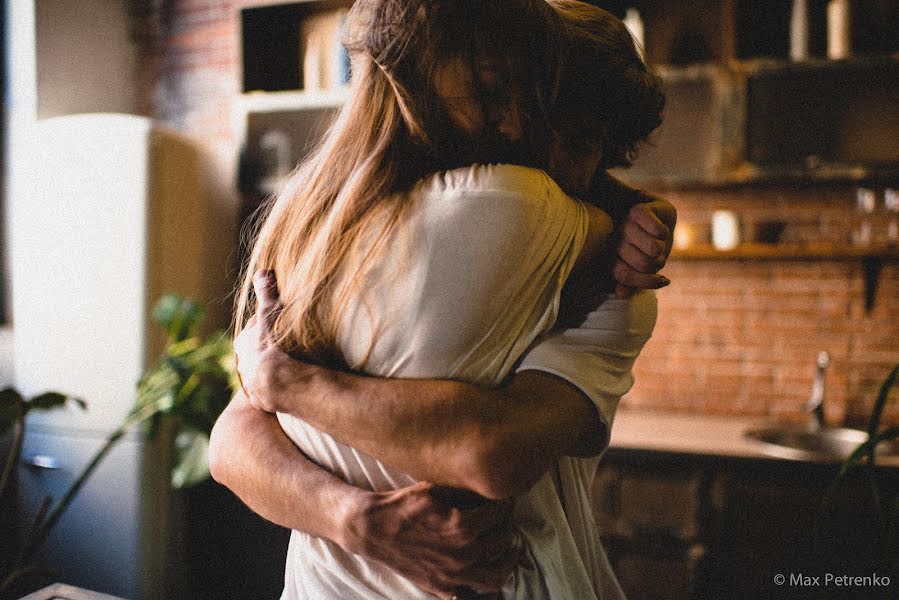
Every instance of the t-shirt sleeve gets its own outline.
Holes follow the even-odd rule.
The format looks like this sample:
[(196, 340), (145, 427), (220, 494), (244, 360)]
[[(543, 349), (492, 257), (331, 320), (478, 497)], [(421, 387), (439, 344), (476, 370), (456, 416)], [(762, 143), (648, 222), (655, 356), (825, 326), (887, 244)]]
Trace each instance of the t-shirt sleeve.
[(654, 291), (644, 290), (627, 299), (618, 299), (611, 295), (587, 316), (579, 327), (554, 331), (541, 339), (527, 352), (516, 371), (539, 370), (562, 378), (581, 390), (597, 407), (600, 417), (610, 433), (619, 399), (633, 387), (632, 367), (641, 350), (652, 334), (657, 315), (657, 301)]

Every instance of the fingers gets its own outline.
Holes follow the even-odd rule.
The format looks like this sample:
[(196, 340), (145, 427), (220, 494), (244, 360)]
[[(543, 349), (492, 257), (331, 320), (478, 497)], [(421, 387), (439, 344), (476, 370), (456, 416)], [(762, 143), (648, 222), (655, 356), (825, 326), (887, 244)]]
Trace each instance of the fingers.
[(672, 282), (666, 277), (661, 275), (650, 273), (642, 273), (632, 267), (622, 260), (618, 260), (613, 268), (613, 275), (618, 284), (638, 289), (660, 289), (669, 285)]
[(622, 243), (627, 243), (632, 245), (641, 252), (653, 260), (658, 259), (664, 255), (667, 247), (667, 243), (666, 239), (657, 237), (651, 234), (644, 229), (637, 223), (633, 221), (628, 221), (621, 226), (621, 237)]
[(628, 214), (628, 220), (636, 224), (652, 237), (664, 240), (671, 236), (670, 228), (664, 224), (650, 207), (644, 203), (633, 205)]
[(257, 314), (264, 316), (267, 320), (275, 312), (279, 303), (279, 296), (276, 279), (273, 271), (267, 270), (259, 270), (254, 273), (253, 280), (254, 291), (257, 298)]
[(633, 244), (627, 241), (622, 241), (618, 248), (618, 258), (633, 269), (641, 273), (655, 273), (661, 268), (657, 258), (647, 254), (642, 250)]

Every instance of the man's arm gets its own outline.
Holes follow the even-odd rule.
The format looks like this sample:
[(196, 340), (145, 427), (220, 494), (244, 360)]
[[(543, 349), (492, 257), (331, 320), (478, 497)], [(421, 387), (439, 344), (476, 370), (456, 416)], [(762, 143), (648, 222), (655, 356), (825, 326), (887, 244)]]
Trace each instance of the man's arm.
[(238, 393), (217, 421), (210, 439), (210, 471), (215, 479), (230, 489), (252, 509), (272, 522), (316, 536), (329, 539), (347, 551), (383, 563), (432, 593), (445, 598), (462, 586), (484, 593), (499, 591), (517, 561), (510, 503), (482, 502), (468, 508), (459, 508), (451, 493), (426, 483), (390, 492), (375, 493), (350, 486), (312, 462), (287, 438), (274, 416), (255, 409), (242, 393)]
[[(268, 333), (261, 318), (235, 341), (242, 378), (255, 406), (269, 412), (287, 412), (346, 443), (420, 479), (440, 485), (471, 490), (487, 498), (503, 499), (525, 491), (563, 454), (590, 455), (602, 450), (599, 440), (604, 439), (603, 425), (593, 404), (576, 387), (552, 375), (534, 371), (518, 374), (506, 386), (491, 388), (450, 380), (391, 379), (358, 375), (295, 361), (268, 341)], [(261, 316), (274, 304), (260, 300)], [(247, 366), (249, 357), (255, 366)]]
[[(503, 498), (525, 491), (562, 455), (586, 456), (603, 450), (609, 433), (590, 396), (561, 376), (533, 369), (515, 375), (507, 385), (495, 389), (449, 380), (415, 380), (368, 377), (327, 369), (293, 360), (270, 342), (266, 325), (277, 305), (276, 287), (272, 276), (259, 275), (256, 281), (260, 311), (255, 322), (236, 341), (239, 368), (254, 404), (270, 412), (288, 412), (342, 441), (416, 477), (444, 485), (469, 489), (489, 498)], [(604, 312), (594, 311), (594, 319), (604, 321)], [(641, 339), (636, 351), (628, 359), (632, 362), (645, 339)], [(630, 363), (621, 375), (629, 376)]]

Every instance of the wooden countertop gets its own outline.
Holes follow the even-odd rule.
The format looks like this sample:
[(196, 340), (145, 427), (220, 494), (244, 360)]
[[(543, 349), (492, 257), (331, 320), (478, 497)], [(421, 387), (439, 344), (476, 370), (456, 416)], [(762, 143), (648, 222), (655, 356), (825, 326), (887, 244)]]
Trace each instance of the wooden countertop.
[[(781, 460), (764, 452), (764, 445), (744, 436), (743, 432), (772, 422), (758, 417), (708, 415), (688, 413), (670, 413), (644, 410), (622, 409), (617, 413), (613, 426), (610, 447), (615, 449), (662, 452), (714, 456)], [(899, 467), (899, 456), (878, 458), (877, 465)]]

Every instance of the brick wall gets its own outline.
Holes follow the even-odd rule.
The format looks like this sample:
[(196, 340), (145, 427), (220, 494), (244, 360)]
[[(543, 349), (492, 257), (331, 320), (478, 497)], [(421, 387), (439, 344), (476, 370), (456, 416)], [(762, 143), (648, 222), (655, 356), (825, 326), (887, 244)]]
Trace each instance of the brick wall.
[(142, 113), (153, 117), (165, 125), (183, 132), (204, 137), (214, 143), (234, 144), (239, 132), (235, 131), (232, 110), (233, 100), (240, 91), (239, 11), (236, 2), (223, 0), (148, 0), (133, 3), (134, 34), (140, 50), (140, 64), (138, 77), (140, 109)]
[[(661, 310), (657, 330), (636, 367), (637, 385), (624, 401), (627, 406), (707, 412), (764, 415), (796, 414), (809, 395), (818, 350), (828, 350), (833, 358), (828, 380), (829, 419), (840, 422), (847, 415), (856, 419), (870, 410), (879, 382), (899, 359), (899, 264), (886, 264), (882, 271), (873, 310), (865, 312), (863, 267), (859, 261), (673, 261), (665, 271), (675, 283), (660, 293)], [(133, 3), (134, 34), (141, 50), (140, 74), (142, 112), (186, 133), (202, 136), (236, 151), (238, 135), (231, 117), (232, 104), (240, 89), (239, 13), (236, 1), (202, 0), (150, 0)], [(760, 220), (779, 219), (787, 223), (784, 241), (847, 240), (854, 203), (854, 189), (850, 186), (779, 186), (726, 191), (663, 192), (679, 207), (682, 223), (708, 224), (713, 210), (723, 208), (739, 211), (749, 232)], [(899, 402), (894, 402), (890, 420), (899, 420)]]
[[(811, 389), (817, 352), (825, 349), (832, 355), (827, 380), (828, 418), (834, 422), (857, 421), (870, 411), (880, 383), (899, 360), (899, 263), (885, 264), (881, 271), (872, 309), (866, 312), (864, 271), (861, 261), (733, 260), (673, 260), (665, 271), (674, 283), (659, 293), (660, 315), (655, 334), (645, 349), (636, 368), (637, 383), (624, 405), (704, 412), (797, 416)], [(775, 219), (786, 223), (783, 240), (846, 242), (854, 216), (855, 188), (851, 186), (781, 186), (722, 191), (661, 192), (679, 207), (680, 222), (706, 228), (714, 209), (728, 209), (740, 213), (746, 232), (753, 232), (755, 223)], [(898, 402), (893, 402), (891, 421), (899, 418)]]

